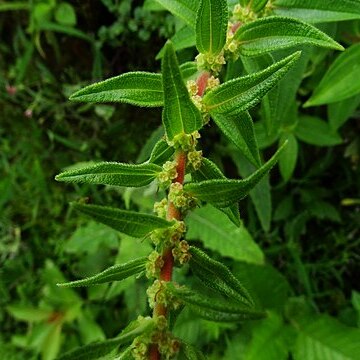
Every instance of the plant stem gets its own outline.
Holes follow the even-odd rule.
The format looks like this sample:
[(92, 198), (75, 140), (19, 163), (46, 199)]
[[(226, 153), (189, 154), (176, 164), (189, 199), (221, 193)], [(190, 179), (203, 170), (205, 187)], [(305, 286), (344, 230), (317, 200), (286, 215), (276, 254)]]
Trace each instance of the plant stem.
[[(164, 249), (162, 256), (164, 263), (160, 273), (160, 280), (167, 282), (171, 281), (172, 277), (173, 270), (174, 264), (174, 258), (172, 253), (172, 249), (173, 248), (169, 247)], [(175, 160), (177, 164), (176, 171), (177, 169), (177, 177), (173, 181), (173, 183), (179, 182), (177, 183), (183, 184), (185, 176), (186, 163), (187, 157), (187, 153), (183, 151), (178, 151), (175, 155)], [(171, 201), (168, 202), (167, 216), (167, 220), (182, 220), (181, 212), (177, 209)], [(153, 317), (163, 316), (167, 317), (167, 311), (166, 307), (162, 304), (158, 303), (155, 298), (155, 303), (153, 313)], [(158, 349), (155, 344), (150, 347), (149, 356), (150, 360), (160, 360), (161, 356)]]

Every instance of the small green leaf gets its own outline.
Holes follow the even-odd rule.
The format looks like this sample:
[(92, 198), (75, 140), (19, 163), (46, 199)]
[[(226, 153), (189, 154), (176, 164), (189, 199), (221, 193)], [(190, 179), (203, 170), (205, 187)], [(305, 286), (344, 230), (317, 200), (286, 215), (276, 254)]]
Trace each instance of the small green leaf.
[(70, 100), (85, 102), (95, 102), (99, 103), (108, 102), (115, 102), (126, 103), (139, 106), (150, 107), (159, 107), (163, 105), (163, 100), (162, 79), (161, 74), (142, 72), (129, 72), (88, 86), (76, 92), (70, 96)]
[[(124, 344), (131, 343), (135, 338), (148, 331), (150, 331), (154, 324), (152, 318), (143, 318), (143, 319), (135, 321), (136, 326), (129, 324), (130, 330), (125, 329), (119, 337), (107, 340), (102, 342), (92, 343), (88, 345), (78, 348), (66, 353), (58, 358), (56, 360), (94, 360), (103, 359), (109, 354), (115, 351), (119, 346)], [(113, 354), (114, 356), (110, 358), (115, 358), (115, 354)]]
[(200, 53), (207, 53), (213, 55), (217, 55), (222, 50), (226, 40), (228, 21), (228, 17), (227, 0), (200, 0), (200, 4), (197, 12), (196, 23), (196, 47)]
[(239, 301), (247, 306), (254, 307), (254, 302), (249, 293), (241, 283), (230, 271), (226, 266), (219, 262), (210, 258), (209, 256), (199, 249), (191, 246), (189, 251), (192, 256), (191, 257), (189, 265), (195, 275), (199, 277), (203, 284), (236, 301)]
[(157, 142), (152, 151), (150, 157), (149, 162), (160, 166), (161, 165), (168, 161), (174, 153), (174, 148), (169, 146), (167, 142), (163, 139), (162, 139)]
[(143, 237), (155, 229), (168, 227), (173, 224), (159, 217), (147, 214), (128, 211), (113, 208), (94, 205), (85, 205), (76, 203), (72, 203), (72, 207), (86, 215), (87, 215), (99, 222), (109, 226), (120, 232), (133, 237)]
[(328, 115), (328, 119), (330, 126), (333, 131), (337, 131), (354, 113), (360, 104), (360, 94), (354, 96), (341, 101), (329, 104), (327, 111)]
[(176, 287), (171, 283), (167, 284), (167, 289), (174, 295), (182, 301), (193, 311), (201, 317), (205, 319), (220, 322), (237, 322), (247, 320), (264, 318), (265, 313), (245, 306), (226, 301), (216, 298), (211, 298), (196, 291), (185, 287)]
[(52, 314), (52, 310), (45, 309), (33, 308), (28, 306), (20, 305), (9, 305), (6, 309), (12, 316), (18, 320), (22, 321), (33, 322), (39, 322), (47, 320), (51, 315)]
[[(201, 167), (197, 171), (192, 173), (192, 177), (193, 181), (199, 182), (201, 181), (213, 179), (222, 179), (226, 178), (218, 167), (210, 160), (206, 158), (203, 158)], [(219, 208), (219, 210), (223, 212), (236, 226), (240, 227), (241, 223), (239, 209), (238, 204), (234, 204), (224, 208)]]
[(252, 0), (250, 3), (250, 5), (251, 7), (254, 12), (259, 12), (265, 7), (269, 0)]
[(356, 0), (337, 0), (333, 1), (313, 0), (275, 0), (273, 3), (275, 13), (284, 16), (291, 16), (302, 19), (307, 22), (314, 23), (332, 22), (356, 19), (360, 19), (360, 3)]
[(195, 23), (197, 7), (198, 5), (196, 1), (190, 0), (157, 0), (155, 1), (161, 5), (175, 16), (179, 18), (189, 25), (190, 27), (195, 28)]
[(258, 56), (268, 52), (304, 44), (339, 50), (344, 50), (343, 47), (323, 32), (311, 25), (303, 22), (299, 20), (287, 17), (283, 17), (273, 16), (259, 19), (243, 25), (237, 31), (234, 36), (234, 39), (239, 42), (239, 49), (242, 54), (248, 56)]
[(213, 120), (225, 135), (242, 153), (248, 160), (256, 166), (260, 166), (261, 164), (259, 152), (256, 141), (253, 123), (252, 119), (248, 111), (240, 113), (227, 115), (214, 113), (212, 116)]
[(112, 266), (108, 268), (100, 273), (90, 277), (83, 279), (65, 283), (60, 283), (56, 285), (63, 287), (77, 287), (95, 285), (116, 281), (120, 281), (125, 279), (131, 276), (141, 273), (145, 268), (147, 257), (143, 257), (128, 262), (124, 264), (120, 264)]
[(58, 181), (62, 181), (80, 183), (98, 184), (115, 186), (138, 187), (147, 185), (155, 179), (158, 173), (162, 172), (162, 168), (158, 165), (146, 163), (137, 165), (112, 162), (102, 162), (92, 166), (66, 171), (54, 177)]
[(189, 93), (182, 78), (175, 52), (171, 42), (166, 43), (164, 57), (162, 63), (163, 87), (164, 99), (163, 122), (168, 139), (171, 140), (177, 135), (185, 132), (185, 133), (189, 134), (199, 129), (202, 125), (202, 115), (190, 98)]
[(284, 143), (277, 151), (270, 160), (257, 170), (253, 174), (247, 178), (242, 180), (229, 179), (213, 180), (208, 180), (197, 183), (189, 183), (185, 185), (184, 189), (192, 194), (199, 199), (213, 204), (217, 206), (224, 207), (228, 206), (245, 198), (248, 194), (257, 184), (270, 170), (277, 162), (280, 154), (284, 148)]
[(61, 342), (61, 338), (62, 322), (58, 323), (54, 322), (56, 323), (51, 324), (51, 329), (44, 340), (41, 347), (41, 359), (44, 360), (51, 360), (55, 359), (60, 349)]
[(187, 217), (186, 222), (188, 228), (187, 239), (194, 240), (201, 240), (206, 248), (210, 249), (217, 252), (224, 257), (229, 257), (235, 260), (258, 264), (263, 264), (264, 260), (264, 255), (261, 250), (242, 223), (240, 227), (236, 225), (221, 212), (209, 204), (194, 211)]
[(212, 115), (220, 113), (220, 114), (229, 115), (238, 114), (247, 110), (253, 107), (260, 102), (261, 98), (281, 79), (296, 62), (299, 59), (301, 52), (295, 52), (293, 54), (270, 66), (265, 70), (249, 75), (232, 80), (230, 80), (205, 94), (203, 102), (207, 107), (208, 112)]
[(359, 81), (354, 81), (360, 72), (360, 43), (352, 45), (333, 62), (315, 90), (310, 99), (306, 102), (304, 106), (313, 106), (337, 102), (351, 97), (360, 93), (360, 85)]
[(334, 132), (326, 122), (319, 118), (311, 116), (301, 116), (299, 120), (298, 124), (295, 130), (296, 137), (303, 141), (312, 145), (321, 146), (332, 146), (337, 145), (342, 143), (341, 137), (335, 132)]
[(280, 139), (280, 144), (285, 143), (283, 142), (288, 142), (288, 144), (280, 156), (279, 161), (279, 166), (280, 172), (284, 180), (284, 181), (288, 181), (291, 177), (295, 169), (297, 161), (298, 153), (298, 143), (295, 136), (290, 133), (285, 133)]
[(77, 21), (76, 16), (76, 14), (74, 8), (71, 4), (65, 2), (61, 2), (57, 7), (55, 13), (55, 20), (60, 24), (70, 26), (75, 26)]

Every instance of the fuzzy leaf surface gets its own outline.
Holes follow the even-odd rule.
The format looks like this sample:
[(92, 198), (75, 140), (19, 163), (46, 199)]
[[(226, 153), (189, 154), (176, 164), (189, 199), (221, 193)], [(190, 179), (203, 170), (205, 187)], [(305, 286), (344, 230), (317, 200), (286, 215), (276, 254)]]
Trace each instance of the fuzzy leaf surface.
[(189, 251), (192, 256), (189, 263), (190, 267), (196, 276), (198, 276), (205, 285), (234, 300), (241, 302), (250, 307), (254, 306), (254, 302), (249, 293), (241, 283), (231, 272), (225, 265), (211, 258), (205, 253), (199, 249), (192, 246)]
[(84, 87), (70, 96), (70, 100), (76, 101), (101, 103), (108, 102), (115, 102), (126, 103), (139, 106), (148, 107), (158, 107), (162, 106), (163, 102), (162, 79), (161, 74), (142, 72), (130, 72)]
[(243, 225), (237, 226), (227, 218), (225, 214), (223, 214), (218, 210), (209, 204), (194, 211), (187, 217), (186, 222), (188, 228), (187, 239), (194, 240), (201, 240), (206, 248), (213, 250), (225, 257), (229, 257), (236, 260), (257, 264), (263, 264), (264, 260), (264, 255), (259, 247), (254, 241), (247, 229)]
[(95, 205), (88, 205), (73, 203), (72, 206), (75, 210), (79, 211), (84, 214), (89, 216), (95, 220), (111, 227), (120, 232), (133, 237), (143, 237), (155, 229), (168, 227), (173, 224), (159, 217), (143, 213), (122, 210), (114, 208)]
[(247, 111), (242, 113), (234, 114), (225, 114), (215, 113), (211, 116), (216, 124), (224, 134), (243, 154), (248, 160), (256, 166), (261, 166), (259, 151), (256, 140), (253, 122), (250, 115)]
[(248, 56), (258, 56), (268, 52), (304, 44), (339, 50), (343, 50), (343, 47), (323, 32), (311, 25), (296, 19), (288, 17), (272, 16), (255, 20), (240, 27), (234, 35), (234, 39), (239, 42), (239, 47), (241, 54)]
[(183, 287), (178, 288), (171, 284), (167, 284), (167, 289), (173, 294), (187, 305), (193, 311), (201, 317), (205, 319), (220, 322), (235, 322), (253, 319), (259, 319), (265, 316), (263, 312), (241, 305), (220, 299), (216, 298), (211, 298), (196, 291), (195, 290)]
[(174, 153), (174, 148), (169, 146), (167, 142), (163, 139), (160, 139), (155, 145), (151, 153), (150, 157), (149, 162), (160, 166), (170, 159), (171, 157)]
[(268, 2), (268, 0), (252, 0), (250, 4), (252, 9), (254, 12), (258, 12), (262, 10), (266, 5)]
[(271, 169), (277, 162), (280, 154), (284, 148), (283, 144), (273, 156), (273, 157), (246, 179), (240, 180), (231, 179), (207, 180), (197, 183), (190, 183), (185, 185), (184, 189), (192, 194), (200, 200), (208, 202), (217, 206), (224, 207), (228, 206), (245, 198), (248, 194)]
[(120, 281), (125, 279), (131, 276), (138, 274), (144, 270), (147, 259), (147, 257), (143, 257), (128, 262), (124, 264), (120, 264), (112, 266), (108, 268), (100, 273), (90, 277), (83, 279), (65, 283), (60, 283), (56, 285), (63, 287), (77, 287), (95, 285), (116, 281)]
[(296, 62), (299, 59), (301, 52), (296, 52), (291, 55), (275, 63), (262, 71), (249, 75), (230, 80), (207, 93), (203, 98), (203, 102), (207, 107), (208, 112), (213, 116), (219, 113), (229, 115), (238, 114), (247, 110), (253, 107), (260, 102), (262, 97), (281, 79)]
[(158, 173), (162, 171), (162, 169), (159, 165), (146, 163), (138, 165), (112, 162), (102, 162), (92, 166), (66, 171), (54, 177), (58, 181), (62, 181), (80, 183), (97, 184), (117, 186), (135, 187), (139, 187), (147, 185), (155, 179)]
[(331, 22), (342, 21), (360, 18), (360, 2), (357, 0), (333, 0), (329, 1), (317, 0), (276, 0), (273, 5), (275, 13), (279, 15), (297, 17), (307, 22), (314, 23)]
[(359, 81), (354, 81), (360, 72), (360, 44), (354, 44), (347, 49), (344, 53), (340, 54), (330, 67), (320, 82), (320, 83), (309, 100), (305, 104), (305, 106), (313, 106), (337, 102), (351, 97), (360, 93), (360, 85)]
[(190, 27), (195, 28), (195, 24), (197, 8), (198, 4), (196, 1), (190, 0), (157, 0), (155, 1), (161, 5), (175, 16), (179, 18), (189, 25)]
[(162, 63), (163, 86), (164, 98), (163, 122), (168, 139), (171, 140), (177, 135), (183, 133), (189, 134), (199, 129), (202, 125), (202, 115), (190, 98), (190, 96), (182, 77), (174, 49), (171, 43), (167, 42)]
[(220, 52), (225, 44), (228, 24), (228, 8), (226, 0), (200, 0), (200, 4), (197, 12), (196, 23), (196, 47), (200, 53), (206, 53), (216, 55)]

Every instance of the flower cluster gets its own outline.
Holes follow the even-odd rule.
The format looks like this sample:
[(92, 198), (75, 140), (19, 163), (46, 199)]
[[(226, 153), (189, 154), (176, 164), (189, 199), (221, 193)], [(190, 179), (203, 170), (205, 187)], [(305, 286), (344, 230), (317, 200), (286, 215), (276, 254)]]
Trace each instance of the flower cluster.
[(161, 246), (166, 248), (167, 247), (171, 246), (179, 241), (183, 236), (186, 230), (185, 223), (182, 221), (175, 221), (174, 225), (170, 227), (162, 229), (157, 229), (152, 232), (150, 236), (151, 239), (153, 243), (157, 246), (161, 245)]
[(186, 263), (190, 260), (191, 256), (190, 252), (189, 254), (189, 249), (190, 247), (187, 241), (183, 240), (181, 241), (179, 241), (177, 245), (173, 247), (172, 253), (174, 257), (174, 259), (180, 263), (182, 265)]
[(178, 174), (176, 169), (177, 167), (177, 162), (175, 161), (168, 161), (164, 163), (163, 167), (163, 171), (160, 172), (157, 176), (157, 178), (161, 186), (166, 188), (170, 186), (172, 180), (176, 178)]
[(199, 69), (203, 70), (207, 70), (210, 71), (216, 75), (221, 71), (222, 66), (226, 63), (223, 51), (221, 51), (221, 52), (215, 55), (207, 53), (206, 54), (202, 53), (198, 54), (195, 59), (197, 63)]
[(160, 272), (162, 268), (164, 265), (164, 261), (162, 257), (158, 252), (154, 250), (148, 257), (148, 261), (146, 264), (146, 274), (147, 278), (154, 278), (159, 277)]
[(176, 310), (181, 306), (181, 302), (169, 291), (168, 291), (166, 286), (166, 282), (157, 279), (147, 290), (148, 300), (150, 308), (154, 308), (155, 304), (161, 305), (168, 309)]
[(183, 189), (183, 185), (177, 182), (171, 184), (168, 196), (168, 198), (174, 205), (183, 214), (192, 209), (196, 206), (196, 199), (191, 195)]

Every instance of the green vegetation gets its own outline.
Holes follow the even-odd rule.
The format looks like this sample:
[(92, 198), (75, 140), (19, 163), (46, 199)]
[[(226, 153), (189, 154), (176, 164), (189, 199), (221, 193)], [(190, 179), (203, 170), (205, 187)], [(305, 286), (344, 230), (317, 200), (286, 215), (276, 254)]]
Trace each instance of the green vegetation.
[(294, 0), (148, 0), (144, 2), (127, 0), (75, 1), (35, 0), (0, 2), (0, 144), (1, 171), (0, 188), (0, 357), (6, 359), (231, 359), (256, 360), (360, 359), (360, 297), (357, 281), (360, 241), (359, 114), (360, 2), (344, 0), (333, 2)]

